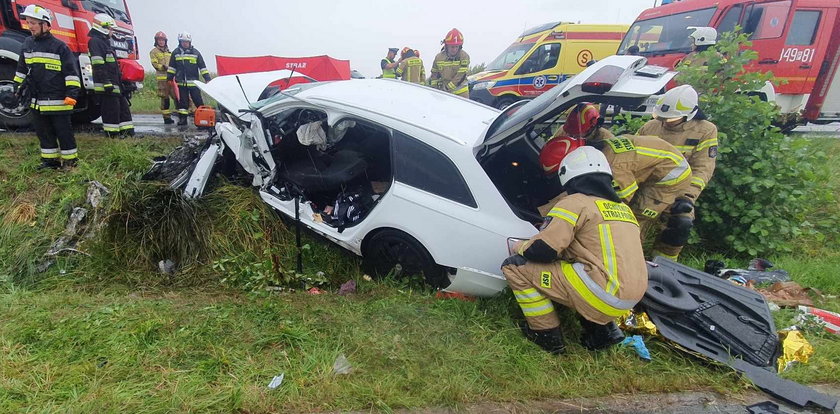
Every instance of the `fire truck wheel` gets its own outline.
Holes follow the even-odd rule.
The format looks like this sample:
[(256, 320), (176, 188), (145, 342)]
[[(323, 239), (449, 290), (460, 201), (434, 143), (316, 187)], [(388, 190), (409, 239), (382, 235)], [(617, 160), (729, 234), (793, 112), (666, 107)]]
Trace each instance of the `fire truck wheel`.
[[(16, 129), (29, 126), (32, 121), (32, 115), (30, 110), (26, 104), (21, 103), (16, 107), (11, 109), (0, 105), (0, 128), (9, 129)], [(16, 68), (15, 64), (7, 63), (0, 63), (0, 89), (10, 89), (14, 87), (14, 79)]]

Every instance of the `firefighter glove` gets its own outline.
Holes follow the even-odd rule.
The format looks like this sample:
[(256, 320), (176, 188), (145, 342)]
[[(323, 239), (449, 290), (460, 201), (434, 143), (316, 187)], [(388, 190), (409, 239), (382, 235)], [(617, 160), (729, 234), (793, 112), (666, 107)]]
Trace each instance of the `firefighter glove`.
[(114, 85), (112, 84), (105, 84), (104, 87), (105, 92), (111, 93), (114, 89)]
[(206, 82), (210, 82), (211, 81), (211, 77), (209, 75), (205, 75), (204, 78)]
[(694, 210), (694, 203), (690, 199), (681, 197), (676, 199), (671, 208), (671, 214), (678, 214), (689, 213)]
[(74, 106), (77, 104), (77, 100), (73, 98), (69, 97), (66, 97), (64, 100), (64, 104), (67, 105)]

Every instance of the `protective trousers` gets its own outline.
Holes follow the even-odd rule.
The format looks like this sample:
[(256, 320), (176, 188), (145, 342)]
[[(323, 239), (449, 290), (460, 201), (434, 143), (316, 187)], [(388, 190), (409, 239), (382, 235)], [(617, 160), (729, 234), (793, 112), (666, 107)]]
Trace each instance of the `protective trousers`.
[(546, 277), (551, 278), (554, 274), (558, 275), (562, 274), (562, 262), (547, 264), (539, 264), (526, 262), (523, 256), (515, 256), (507, 260), (501, 269), (523, 313), (530, 328), (534, 330), (546, 330), (560, 327), (559, 319), (554, 308), (552, 300), (566, 306), (572, 305), (568, 294), (560, 282), (552, 285), (551, 280), (540, 280)]
[(189, 110), (190, 98), (192, 101), (196, 107), (202, 106), (204, 104), (200, 90), (197, 87), (183, 86), (178, 85), (180, 98), (178, 105), (178, 113), (181, 118), (184, 119), (189, 115)]
[(677, 260), (682, 250), (688, 241), (695, 216), (693, 209), (690, 213), (672, 214), (669, 212), (664, 212), (657, 223), (660, 228), (664, 228), (657, 238), (653, 248), (653, 255), (665, 257), (675, 261)]
[(57, 164), (59, 159), (68, 160), (78, 159), (76, 143), (72, 126), (71, 116), (70, 112), (65, 114), (43, 115), (37, 111), (33, 111), (33, 118), (35, 130), (40, 142), (41, 154), (42, 160), (48, 163), (52, 163)]
[(129, 104), (127, 99), (122, 94), (112, 93), (102, 93), (98, 95), (103, 125), (103, 129), (110, 138), (121, 134), (134, 135), (134, 127)]
[(171, 115), (172, 113), (170, 99), (177, 103), (178, 101), (172, 86), (171, 83), (165, 80), (159, 80), (157, 83), (157, 94), (160, 99), (160, 109), (164, 120), (171, 119)]

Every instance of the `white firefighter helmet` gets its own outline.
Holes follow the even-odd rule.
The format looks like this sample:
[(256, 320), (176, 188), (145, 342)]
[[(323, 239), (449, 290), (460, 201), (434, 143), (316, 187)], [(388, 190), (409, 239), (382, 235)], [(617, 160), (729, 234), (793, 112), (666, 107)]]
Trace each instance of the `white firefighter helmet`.
[(559, 177), (561, 184), (565, 186), (572, 179), (583, 175), (597, 173), (603, 173), (612, 176), (612, 172), (607, 160), (603, 153), (594, 147), (588, 146), (584, 146), (574, 150), (565, 157), (561, 163), (559, 169)]
[(708, 46), (715, 45), (717, 40), (718, 34), (716, 29), (712, 27), (688, 27), (688, 29), (694, 31), (688, 36), (693, 39), (693, 44), (696, 46)]
[(182, 32), (178, 34), (178, 41), (181, 42), (183, 41), (188, 42), (192, 42), (192, 35), (188, 32)]
[(109, 28), (113, 28), (117, 26), (115, 19), (111, 16), (107, 14), (103, 13), (99, 13), (94, 16), (92, 28), (97, 31), (104, 34), (109, 34)]
[(686, 117), (686, 121), (694, 118), (699, 110), (698, 103), (698, 95), (695, 89), (689, 85), (682, 85), (668, 91), (659, 98), (653, 113), (656, 118), (671, 119)]
[(29, 17), (34, 19), (43, 21), (51, 25), (52, 15), (50, 10), (43, 7), (39, 6), (33, 4), (26, 7), (24, 11), (19, 15), (22, 17)]

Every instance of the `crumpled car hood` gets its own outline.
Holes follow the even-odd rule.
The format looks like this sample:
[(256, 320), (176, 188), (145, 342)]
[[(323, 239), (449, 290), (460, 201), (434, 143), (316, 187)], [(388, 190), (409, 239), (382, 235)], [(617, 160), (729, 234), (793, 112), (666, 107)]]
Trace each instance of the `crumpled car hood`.
[(250, 104), (257, 101), (264, 90), (273, 82), (280, 80), (297, 77), (302, 77), (314, 82), (318, 80), (286, 69), (273, 71), (222, 76), (212, 79), (209, 83), (195, 82), (197, 87), (215, 100), (222, 106), (239, 118), (243, 115), (238, 111), (250, 108)]

